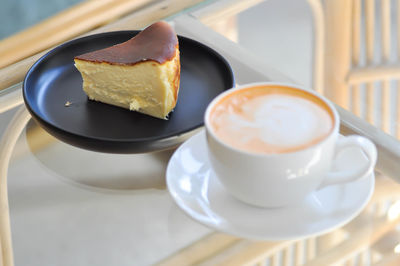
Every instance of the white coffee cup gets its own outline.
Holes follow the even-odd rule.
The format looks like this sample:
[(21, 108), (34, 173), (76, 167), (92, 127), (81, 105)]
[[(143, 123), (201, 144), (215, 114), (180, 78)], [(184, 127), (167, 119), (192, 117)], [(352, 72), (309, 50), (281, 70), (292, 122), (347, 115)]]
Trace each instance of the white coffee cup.
[[(376, 147), (371, 141), (364, 137), (355, 135), (339, 138), (339, 131), (340, 119), (336, 110), (330, 101), (314, 92), (292, 84), (265, 82), (261, 83), (254, 83), (242, 86), (226, 91), (214, 99), (209, 105), (205, 114), (205, 124), (209, 157), (214, 172), (225, 189), (236, 198), (246, 203), (262, 207), (281, 207), (298, 203), (303, 200), (312, 192), (326, 186), (355, 181), (368, 175), (373, 171), (377, 157)], [(332, 129), (318, 142), (294, 151), (278, 153), (261, 153), (236, 147), (217, 135), (210, 120), (211, 115), (216, 105), (221, 105), (221, 100), (234, 93), (238, 94), (245, 90), (250, 90), (257, 87), (264, 87), (268, 89), (275, 87), (286, 88), (320, 101), (332, 116)], [(331, 167), (338, 153), (350, 147), (357, 147), (363, 151), (368, 158), (368, 162), (364, 165), (356, 165), (353, 171), (332, 172)]]

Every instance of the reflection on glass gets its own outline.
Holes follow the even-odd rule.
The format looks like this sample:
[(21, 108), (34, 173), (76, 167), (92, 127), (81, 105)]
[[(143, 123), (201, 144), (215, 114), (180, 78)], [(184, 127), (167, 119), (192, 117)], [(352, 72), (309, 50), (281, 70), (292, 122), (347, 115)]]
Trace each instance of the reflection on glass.
[[(400, 214), (400, 201), (397, 201), (390, 207), (388, 211), (387, 216), (390, 222), (398, 218)], [(400, 248), (399, 246), (399, 250), (400, 252)]]
[(396, 254), (400, 254), (400, 243), (396, 245), (394, 249), (394, 251)]

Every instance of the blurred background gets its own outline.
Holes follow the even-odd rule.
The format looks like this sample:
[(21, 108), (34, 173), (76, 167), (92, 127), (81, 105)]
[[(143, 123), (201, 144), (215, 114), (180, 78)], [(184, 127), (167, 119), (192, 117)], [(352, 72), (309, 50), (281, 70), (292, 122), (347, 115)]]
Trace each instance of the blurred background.
[(83, 0), (2, 0), (1, 3), (2, 8), (0, 10), (0, 40), (7, 37), (39, 22), (59, 12), (76, 4), (85, 1)]
[[(281, 71), (303, 85), (310, 86), (310, 73), (312, 56), (312, 19), (310, 10), (306, 0), (268, 0), (240, 13), (237, 17), (238, 35), (238, 43), (248, 49), (264, 60), (268, 64)], [(2, 0), (2, 7), (0, 10), (0, 40), (8, 37), (48, 18), (85, 0)], [(251, 27), (252, 31), (248, 30)]]

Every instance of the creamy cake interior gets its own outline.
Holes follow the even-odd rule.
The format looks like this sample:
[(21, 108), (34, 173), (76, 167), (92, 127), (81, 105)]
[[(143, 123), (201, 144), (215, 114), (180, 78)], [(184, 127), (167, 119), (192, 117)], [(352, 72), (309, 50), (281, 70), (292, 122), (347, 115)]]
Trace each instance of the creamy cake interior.
[(158, 22), (153, 24), (131, 39), (126, 42), (107, 48), (75, 57), (75, 65), (82, 75), (83, 81), (83, 89), (90, 99), (136, 111), (159, 118), (165, 119), (175, 106), (178, 98), (180, 75), (180, 62), (178, 41), (175, 33), (168, 23)]

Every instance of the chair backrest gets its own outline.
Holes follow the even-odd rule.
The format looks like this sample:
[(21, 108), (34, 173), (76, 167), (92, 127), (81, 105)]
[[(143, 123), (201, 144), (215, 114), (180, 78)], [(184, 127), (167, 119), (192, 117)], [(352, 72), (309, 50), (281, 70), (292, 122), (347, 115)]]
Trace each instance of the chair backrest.
[(333, 101), (387, 132), (400, 138), (400, 65), (399, 61), (400, 55), (400, 16), (394, 15), (400, 11), (400, 1), (380, 0), (325, 0), (323, 4), (318, 0), (308, 0), (313, 11), (316, 25), (315, 29), (314, 88), (323, 87), (323, 93)]

